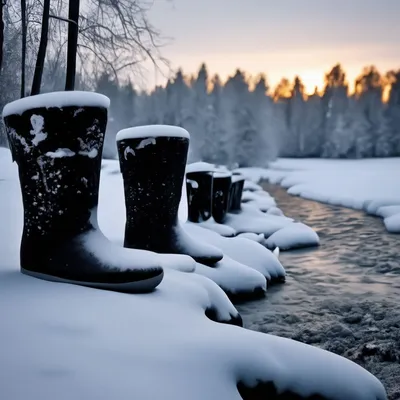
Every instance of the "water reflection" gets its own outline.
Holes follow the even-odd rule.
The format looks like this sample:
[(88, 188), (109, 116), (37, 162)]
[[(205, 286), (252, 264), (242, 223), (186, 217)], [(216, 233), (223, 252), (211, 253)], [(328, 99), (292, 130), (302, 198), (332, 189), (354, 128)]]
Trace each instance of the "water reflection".
[[(269, 287), (267, 298), (238, 306), (247, 328), (291, 338), (315, 345), (345, 356), (359, 363), (380, 378), (389, 392), (389, 399), (400, 399), (400, 384), (392, 377), (400, 375), (400, 311), (398, 305), (400, 297), (400, 235), (392, 235), (387, 233), (380, 218), (369, 216), (359, 211), (326, 205), (290, 196), (280, 187), (266, 184), (265, 187), (275, 199), (286, 215), (310, 225), (318, 232), (322, 243), (318, 249), (282, 252), (280, 258), (288, 274), (286, 284)], [(377, 354), (366, 358), (359, 356), (367, 343), (373, 343), (386, 349), (381, 352), (387, 354), (386, 346), (394, 345), (394, 358), (397, 362), (388, 362), (386, 358)]]

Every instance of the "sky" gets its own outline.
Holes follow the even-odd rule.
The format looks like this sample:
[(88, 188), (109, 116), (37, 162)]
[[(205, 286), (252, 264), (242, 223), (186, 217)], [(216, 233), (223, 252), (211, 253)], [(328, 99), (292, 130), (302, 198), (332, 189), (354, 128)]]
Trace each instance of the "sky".
[[(238, 67), (253, 75), (263, 72), (267, 75), (270, 86), (274, 87), (283, 76), (292, 80), (296, 74), (302, 78), (308, 92), (312, 92), (315, 86), (322, 87), (324, 73), (339, 61), (344, 67), (351, 83), (364, 66), (374, 64), (383, 72), (400, 67), (400, 24), (398, 20), (400, 13), (400, 0), (154, 0), (148, 15), (151, 24), (161, 32), (165, 46), (161, 49), (162, 55), (170, 61), (173, 70), (181, 66), (186, 74), (195, 74), (202, 62), (206, 62), (211, 74), (217, 73), (224, 79), (233, 74)], [(147, 85), (165, 84), (165, 75), (149, 69), (146, 78)]]

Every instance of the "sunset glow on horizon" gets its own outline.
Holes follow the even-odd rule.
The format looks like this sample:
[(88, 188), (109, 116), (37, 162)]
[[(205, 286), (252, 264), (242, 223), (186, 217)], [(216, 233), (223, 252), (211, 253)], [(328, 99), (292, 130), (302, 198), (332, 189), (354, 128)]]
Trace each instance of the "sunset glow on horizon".
[[(171, 38), (161, 49), (161, 54), (169, 60), (173, 71), (181, 67), (185, 75), (195, 75), (203, 62), (207, 65), (210, 77), (217, 73), (223, 81), (240, 69), (249, 75), (265, 74), (272, 90), (283, 77), (293, 81), (296, 74), (300, 77), (308, 94), (312, 94), (317, 86), (320, 91), (324, 85), (324, 76), (335, 64), (340, 63), (345, 71), (350, 90), (354, 89), (354, 81), (366, 66), (375, 65), (381, 73), (400, 68), (400, 55), (397, 38), (400, 34), (400, 26), (395, 19), (400, 13), (400, 2), (396, 0), (354, 0), (350, 3), (346, 0), (338, 0), (333, 4), (326, 0), (305, 0), (300, 3), (296, 0), (248, 0), (245, 5), (243, 1), (211, 0), (155, 0), (148, 16), (151, 22), (164, 38)], [(147, 88), (165, 84), (168, 74), (156, 74), (149, 64), (146, 84)]]

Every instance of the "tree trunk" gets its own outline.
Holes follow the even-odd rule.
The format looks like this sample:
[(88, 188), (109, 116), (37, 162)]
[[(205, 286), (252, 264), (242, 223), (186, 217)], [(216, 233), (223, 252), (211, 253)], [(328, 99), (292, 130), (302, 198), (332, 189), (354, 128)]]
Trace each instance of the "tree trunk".
[(1, 71), (3, 58), (3, 54), (4, 36), (4, 30), (3, 13), (3, 9), (4, 5), (3, 0), (0, 0), (0, 74), (1, 76)]
[(21, 91), (20, 96), (21, 98), (25, 97), (25, 91), (26, 69), (26, 45), (27, 35), (26, 12), (26, 0), (21, 0), (21, 13), (22, 35), (22, 43), (21, 66)]
[(68, 27), (68, 37), (67, 60), (67, 65), (66, 80), (65, 91), (73, 91), (75, 87), (76, 63), (77, 50), (78, 38), (78, 24), (79, 16), (80, 0), (69, 0), (69, 13), (68, 17), (70, 21)]
[(42, 27), (39, 48), (35, 69), (33, 81), (32, 86), (31, 95), (36, 95), (40, 93), (41, 83), (43, 72), (45, 59), (48, 40), (49, 17), (50, 5), (50, 0), (44, 0), (42, 20)]

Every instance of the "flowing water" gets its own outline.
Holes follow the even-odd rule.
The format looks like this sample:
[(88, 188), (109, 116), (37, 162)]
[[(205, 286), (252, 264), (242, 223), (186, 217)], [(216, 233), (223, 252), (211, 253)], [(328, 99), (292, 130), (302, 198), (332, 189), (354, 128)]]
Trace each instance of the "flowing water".
[(287, 272), (286, 284), (269, 287), (267, 298), (237, 306), (247, 328), (290, 338), (320, 347), (346, 357), (361, 365), (380, 379), (386, 388), (390, 400), (400, 400), (400, 235), (392, 235), (387, 233), (380, 218), (372, 217), (360, 211), (337, 207), (306, 200), (288, 195), (285, 190), (277, 186), (264, 184), (264, 188), (274, 197), (278, 205), (286, 215), (307, 224), (317, 231), (321, 240), (320, 246), (313, 249), (281, 252), (280, 259)]

